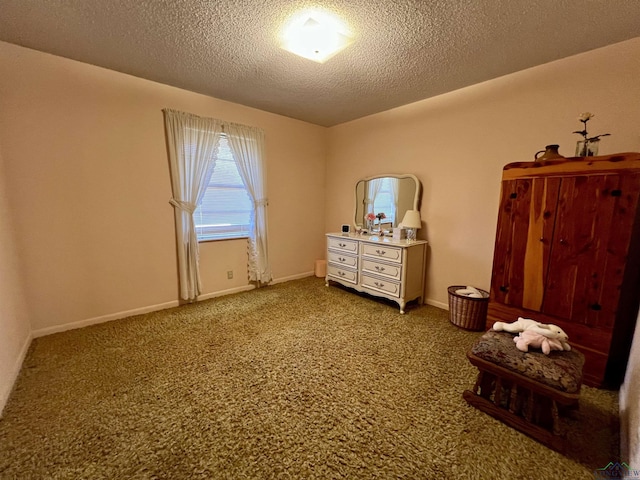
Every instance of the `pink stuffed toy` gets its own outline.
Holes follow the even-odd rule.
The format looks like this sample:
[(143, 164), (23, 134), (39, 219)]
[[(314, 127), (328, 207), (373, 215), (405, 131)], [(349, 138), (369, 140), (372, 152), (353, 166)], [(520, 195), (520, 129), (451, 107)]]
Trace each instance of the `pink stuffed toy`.
[(525, 352), (527, 352), (529, 346), (537, 348), (541, 348), (543, 353), (547, 355), (553, 350), (557, 350), (561, 351), (565, 350), (562, 342), (558, 339), (550, 338), (531, 330), (525, 330), (515, 337), (514, 336), (514, 341), (518, 350)]
[(504, 331), (512, 333), (517, 333), (527, 331), (532, 331), (551, 339), (559, 340), (562, 344), (563, 350), (570, 351), (571, 348), (568, 342), (568, 335), (558, 326), (551, 324), (543, 324), (534, 320), (519, 317), (517, 321), (512, 323), (498, 322), (494, 322), (493, 329), (496, 331)]

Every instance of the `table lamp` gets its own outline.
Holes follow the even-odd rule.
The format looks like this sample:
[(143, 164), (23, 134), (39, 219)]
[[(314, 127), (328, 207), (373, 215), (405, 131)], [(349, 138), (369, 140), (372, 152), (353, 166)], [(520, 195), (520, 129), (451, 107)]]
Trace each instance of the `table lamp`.
[(412, 241), (416, 241), (416, 230), (421, 228), (421, 223), (420, 212), (417, 210), (407, 210), (403, 219), (401, 223), (402, 227), (407, 228), (407, 240)]

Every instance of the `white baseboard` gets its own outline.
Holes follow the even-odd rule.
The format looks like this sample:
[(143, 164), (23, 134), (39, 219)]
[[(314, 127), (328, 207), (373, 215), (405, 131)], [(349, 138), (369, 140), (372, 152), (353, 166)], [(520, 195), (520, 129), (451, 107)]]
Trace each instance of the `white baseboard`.
[(33, 337), (35, 338), (51, 334), (92, 325), (102, 323), (127, 317), (175, 307), (179, 306), (178, 300), (139, 308), (87, 319), (50, 327), (39, 329), (32, 332)]
[(438, 301), (430, 299), (426, 299), (425, 302), (426, 304), (440, 308), (445, 310), (449, 310), (449, 306), (448, 303), (445, 303)]
[(244, 286), (236, 287), (229, 289), (213, 292), (205, 294), (198, 296), (198, 301), (205, 300), (235, 293), (252, 290), (256, 288), (254, 285), (246, 285)]
[(307, 277), (315, 275), (313, 271), (309, 271), (311, 272), (306, 272), (285, 277), (275, 279), (274, 278), (270, 284), (274, 285), (275, 284), (282, 283)]
[(0, 418), (2, 418), (2, 413), (12, 391), (21, 369), (33, 337), (34, 336), (30, 333), (25, 340), (17, 358), (14, 363), (11, 373), (10, 380), (0, 393)]
[[(32, 337), (35, 338), (51, 334), (79, 328), (146, 313), (176, 307), (180, 303), (176, 300), (168, 302), (115, 313), (60, 325), (39, 329), (32, 332)], [(256, 287), (252, 284), (204, 294), (199, 296), (198, 300), (206, 300), (208, 299), (255, 289)], [(314, 272), (304, 272), (304, 273), (273, 279), (270, 284), (276, 284), (312, 276)]]

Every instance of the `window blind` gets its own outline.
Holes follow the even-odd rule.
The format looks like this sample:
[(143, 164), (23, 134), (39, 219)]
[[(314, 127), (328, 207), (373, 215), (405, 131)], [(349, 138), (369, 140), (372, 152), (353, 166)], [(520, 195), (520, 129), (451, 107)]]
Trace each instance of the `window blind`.
[(216, 153), (216, 163), (210, 180), (202, 200), (194, 212), (194, 218), (198, 240), (201, 241), (248, 237), (253, 207), (252, 202), (247, 192), (225, 135), (222, 134)]

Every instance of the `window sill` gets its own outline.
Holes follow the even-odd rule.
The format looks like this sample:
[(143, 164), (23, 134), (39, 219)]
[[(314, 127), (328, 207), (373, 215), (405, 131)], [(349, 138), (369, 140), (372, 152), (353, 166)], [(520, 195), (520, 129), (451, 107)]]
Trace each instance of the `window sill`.
[(208, 243), (224, 241), (240, 240), (245, 239), (245, 240), (249, 238), (247, 234), (244, 236), (225, 237), (215, 238), (216, 237), (208, 238), (198, 239), (198, 243)]

